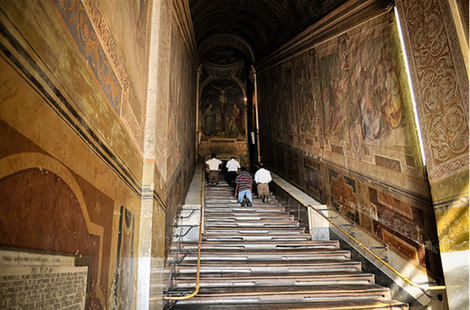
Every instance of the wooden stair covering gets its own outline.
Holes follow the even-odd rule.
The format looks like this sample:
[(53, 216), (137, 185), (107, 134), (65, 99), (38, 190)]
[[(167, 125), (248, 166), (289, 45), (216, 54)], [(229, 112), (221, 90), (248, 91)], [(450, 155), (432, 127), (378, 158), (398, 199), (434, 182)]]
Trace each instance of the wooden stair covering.
[[(351, 260), (350, 252), (339, 248), (339, 242), (335, 240), (322, 241), (312, 240), (310, 234), (275, 200), (265, 204), (259, 199), (253, 199), (253, 206), (241, 207), (233, 197), (233, 189), (222, 182), (216, 187), (205, 187), (204, 235), (201, 247), (200, 288), (199, 292), (195, 297), (177, 302), (173, 309), (314, 309), (408, 309), (408, 304), (399, 301), (391, 300), (389, 288), (375, 284), (374, 275), (362, 271), (360, 262)], [(173, 296), (191, 293), (196, 285), (197, 257), (197, 243), (182, 243), (176, 257), (181, 262), (176, 265), (169, 292)]]

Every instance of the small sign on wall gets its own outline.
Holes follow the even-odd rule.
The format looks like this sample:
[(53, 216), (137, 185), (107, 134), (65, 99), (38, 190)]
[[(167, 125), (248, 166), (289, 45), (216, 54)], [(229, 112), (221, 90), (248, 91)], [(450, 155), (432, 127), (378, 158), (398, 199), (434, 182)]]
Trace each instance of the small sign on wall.
[(88, 270), (87, 266), (75, 267), (75, 258), (71, 256), (29, 253), (25, 252), (15, 251), (0, 250), (0, 309), (85, 309), (86, 305)]

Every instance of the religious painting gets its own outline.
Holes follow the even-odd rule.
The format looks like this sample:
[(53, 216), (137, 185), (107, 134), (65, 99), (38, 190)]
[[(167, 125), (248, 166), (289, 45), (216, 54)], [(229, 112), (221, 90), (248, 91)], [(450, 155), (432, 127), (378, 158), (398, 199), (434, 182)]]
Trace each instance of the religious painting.
[(319, 59), (318, 67), (321, 84), (321, 97), (323, 105), (325, 133), (331, 140), (351, 142), (351, 127), (358, 128), (361, 136), (359, 140), (365, 145), (374, 146), (379, 146), (375, 141), (380, 139), (380, 148), (405, 148), (409, 153), (416, 149), (417, 143), (417, 137), (405, 128), (413, 125), (413, 118), (404, 116), (412, 113), (412, 105), (401, 48), (395, 24), (391, 23), (384, 24), (378, 23), (371, 27), (365, 37), (362, 33), (353, 33), (344, 40), (338, 40), (336, 51)]
[(201, 117), (200, 116), (201, 124), (202, 139), (207, 140), (211, 138), (231, 138), (246, 139), (245, 120), (245, 105), (244, 94), (239, 85), (232, 81), (225, 79), (210, 82), (206, 84), (202, 92), (200, 109)]
[(339, 53), (333, 53), (333, 54), (320, 58), (318, 66), (321, 84), (320, 85), (321, 97), (323, 104), (324, 123), (325, 133), (330, 140), (340, 141), (344, 140), (349, 141), (348, 125), (353, 117), (350, 110), (352, 101), (351, 94), (351, 82), (350, 71), (345, 69)]
[(314, 95), (313, 96), (314, 89), (312, 83), (312, 76), (313, 76), (310, 63), (303, 63), (296, 67), (295, 74), (297, 77), (296, 81), (295, 86), (294, 94), (296, 94), (296, 102), (298, 103), (298, 107), (297, 111), (298, 115), (299, 132), (315, 134), (316, 130), (316, 123)]

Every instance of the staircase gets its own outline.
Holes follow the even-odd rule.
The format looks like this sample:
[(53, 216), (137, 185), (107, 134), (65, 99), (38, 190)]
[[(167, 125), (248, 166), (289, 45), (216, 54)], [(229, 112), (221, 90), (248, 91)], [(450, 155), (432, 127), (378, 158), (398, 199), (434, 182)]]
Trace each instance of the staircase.
[[(200, 291), (195, 297), (177, 302), (173, 309), (242, 309), (246, 310), (257, 309), (409, 309), (407, 304), (391, 299), (389, 289), (375, 284), (373, 274), (362, 272), (360, 262), (350, 260), (350, 252), (340, 249), (338, 241), (315, 241), (278, 202), (262, 203), (261, 199), (253, 199), (253, 207), (241, 207), (233, 197), (233, 189), (222, 182), (217, 187), (205, 187), (205, 226), (201, 250)], [(184, 258), (175, 268), (170, 290), (173, 296), (193, 291), (196, 284), (197, 256), (197, 243), (183, 243), (180, 248), (191, 253), (179, 252), (180, 258)]]

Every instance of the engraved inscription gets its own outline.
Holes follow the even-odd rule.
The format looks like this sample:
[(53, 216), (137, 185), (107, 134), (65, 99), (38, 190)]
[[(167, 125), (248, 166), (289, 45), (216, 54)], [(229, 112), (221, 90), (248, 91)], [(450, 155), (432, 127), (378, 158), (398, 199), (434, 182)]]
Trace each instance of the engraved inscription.
[(0, 251), (0, 309), (73, 309), (80, 310), (85, 309), (86, 294), (88, 267), (84, 266), (76, 267), (70, 264), (74, 260), (66, 257), (51, 255), (31, 254), (18, 252)]

